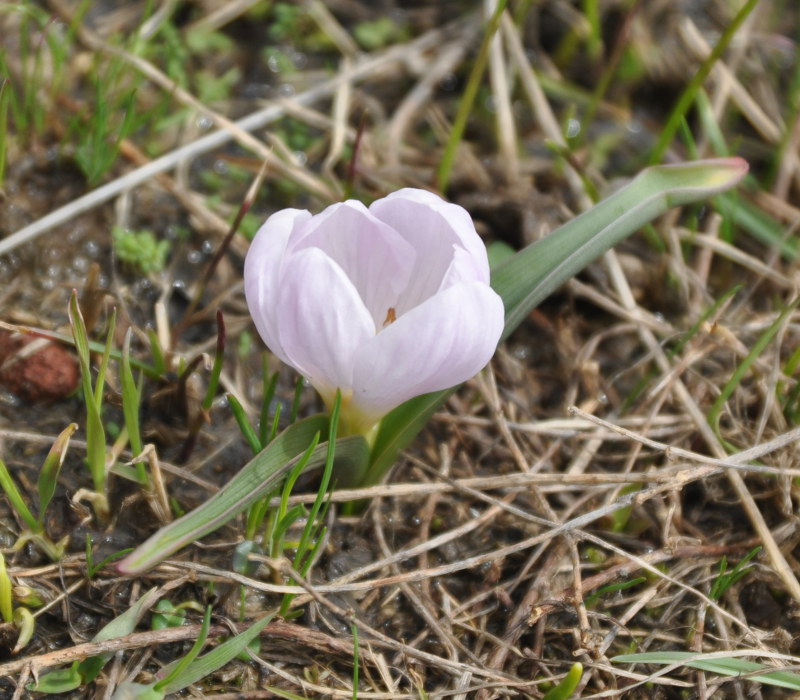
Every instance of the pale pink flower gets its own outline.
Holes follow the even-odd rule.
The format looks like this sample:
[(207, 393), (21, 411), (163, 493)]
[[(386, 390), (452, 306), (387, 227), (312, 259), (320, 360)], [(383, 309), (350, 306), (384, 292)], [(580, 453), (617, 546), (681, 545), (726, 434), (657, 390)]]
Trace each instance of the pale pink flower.
[(368, 208), (356, 200), (335, 204), (314, 216), (305, 210), (285, 209), (271, 216), (256, 234), (245, 261), (244, 277), (247, 302), (257, 329), (270, 351), (309, 380), (330, 409), (338, 388), (342, 392), (343, 433), (367, 433), (388, 411), (415, 396), (452, 387), (473, 376), (488, 363), (495, 350), (504, 326), (504, 308), (500, 297), (489, 287), (489, 266), (485, 248), (466, 210), (422, 189), (403, 189), (375, 202)]

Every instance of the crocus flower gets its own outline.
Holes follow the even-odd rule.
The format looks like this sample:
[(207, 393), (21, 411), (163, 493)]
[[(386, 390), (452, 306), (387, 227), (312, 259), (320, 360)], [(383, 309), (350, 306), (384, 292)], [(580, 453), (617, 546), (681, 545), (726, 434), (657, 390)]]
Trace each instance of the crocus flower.
[(246, 257), (244, 272), (246, 299), (257, 330), (271, 351), (309, 380), (330, 408), (341, 390), (340, 434), (367, 434), (385, 414), (411, 397), (452, 387), (468, 379), (486, 365), (494, 353), (504, 325), (504, 308), (500, 297), (490, 288), (487, 252), (466, 210), (422, 189), (403, 189), (375, 202), (368, 208), (355, 199), (336, 204), (313, 216), (306, 210), (288, 209), (274, 213), (258, 231)]

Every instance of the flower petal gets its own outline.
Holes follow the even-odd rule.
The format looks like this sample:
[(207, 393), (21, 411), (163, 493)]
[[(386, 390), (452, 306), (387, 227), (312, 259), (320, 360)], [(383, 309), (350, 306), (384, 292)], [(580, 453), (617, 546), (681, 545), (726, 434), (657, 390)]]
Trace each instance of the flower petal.
[(354, 366), (352, 403), (365, 415), (381, 417), (394, 407), (415, 396), (452, 387), (472, 377), (490, 361), (503, 329), (504, 313), (502, 300), (491, 288), (480, 282), (469, 282), (450, 287), (410, 311), (380, 333), (357, 351)]
[(447, 276), (450, 284), (460, 280), (474, 280), (489, 284), (489, 267), (485, 246), (476, 231), (470, 215), (460, 206), (446, 202), (431, 192), (407, 187), (373, 203), (369, 210), (378, 218), (388, 224), (402, 235), (418, 252), (409, 288), (404, 292), (398, 314), (404, 313), (446, 287), (443, 283)]
[(270, 216), (257, 232), (246, 255), (244, 266), (244, 284), (246, 300), (255, 325), (262, 339), (269, 349), (284, 362), (288, 362), (288, 358), (282, 347), (275, 317), (280, 277), (280, 270), (288, 240), (296, 226), (310, 219), (311, 215), (308, 211), (295, 209), (284, 209)]
[(328, 207), (298, 231), (297, 241), (291, 241), (292, 250), (306, 249), (313, 246), (322, 250), (339, 266), (354, 285), (378, 328), (382, 327), (390, 308), (396, 309), (401, 292), (407, 287), (416, 256), (412, 247), (391, 228), (373, 216), (361, 202), (351, 200)]
[(276, 318), (282, 346), (288, 358), (288, 363), (309, 379), (327, 403), (331, 402), (337, 388), (341, 389), (344, 398), (348, 397), (352, 387), (354, 363), (358, 348), (375, 336), (375, 326), (355, 287), (340, 267), (318, 248), (309, 248), (288, 255), (282, 269), (282, 284), (278, 294)]

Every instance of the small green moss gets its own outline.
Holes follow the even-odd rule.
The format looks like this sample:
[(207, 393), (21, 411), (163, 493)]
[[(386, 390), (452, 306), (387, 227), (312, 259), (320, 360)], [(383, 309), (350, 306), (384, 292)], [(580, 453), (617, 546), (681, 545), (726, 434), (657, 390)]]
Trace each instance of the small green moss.
[(371, 51), (383, 48), (394, 42), (400, 41), (406, 39), (406, 33), (403, 27), (389, 17), (383, 17), (376, 20), (361, 22), (354, 27), (353, 34), (360, 45), (366, 50)]
[(115, 226), (111, 232), (117, 258), (125, 264), (130, 266), (145, 274), (159, 271), (164, 269), (170, 249), (170, 243), (165, 240), (157, 240), (153, 233), (149, 231), (129, 231), (121, 227)]

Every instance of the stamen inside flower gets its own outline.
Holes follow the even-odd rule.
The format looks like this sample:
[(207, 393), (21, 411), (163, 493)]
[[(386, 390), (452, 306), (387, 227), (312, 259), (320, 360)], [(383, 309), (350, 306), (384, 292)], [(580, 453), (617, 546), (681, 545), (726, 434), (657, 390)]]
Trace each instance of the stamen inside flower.
[(383, 328), (384, 328), (392, 323), (396, 320), (396, 311), (394, 307), (389, 307), (386, 317), (383, 323)]

